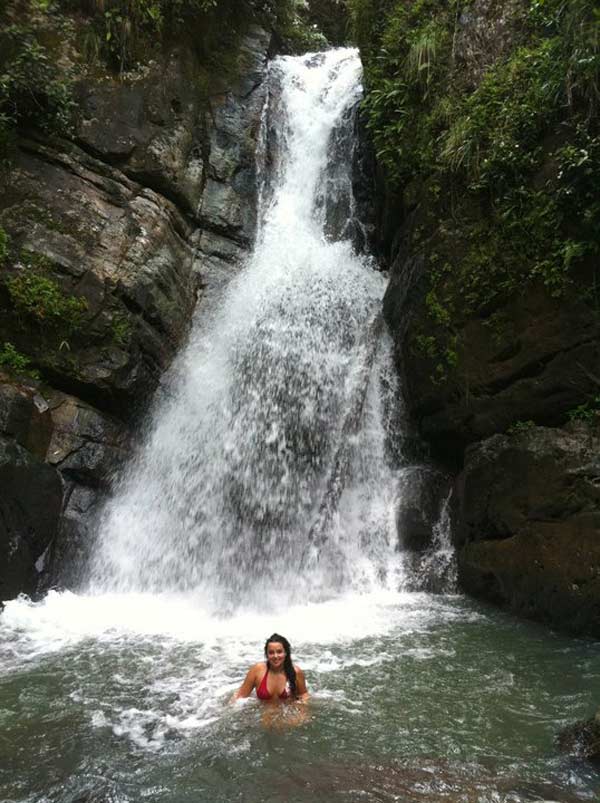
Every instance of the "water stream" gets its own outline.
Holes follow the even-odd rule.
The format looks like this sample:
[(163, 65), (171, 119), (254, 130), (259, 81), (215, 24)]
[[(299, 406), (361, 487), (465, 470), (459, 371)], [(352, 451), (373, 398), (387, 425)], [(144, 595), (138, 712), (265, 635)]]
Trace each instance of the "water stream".
[[(188, 345), (173, 368), (166, 395), (156, 406), (144, 443), (129, 465), (103, 515), (82, 592), (50, 592), (43, 601), (11, 600), (0, 620), (0, 799), (16, 803), (83, 803), (149, 801), (212, 803), (287, 801), (472, 801), (595, 800), (600, 790), (599, 774), (557, 753), (553, 738), (562, 725), (591, 714), (600, 692), (600, 644), (568, 639), (482, 607), (451, 592), (453, 563), (448, 543), (449, 503), (442, 504), (431, 551), (417, 563), (419, 572), (440, 573), (447, 581), (448, 594), (413, 593), (415, 561), (405, 561), (397, 540), (395, 507), (412, 470), (404, 453), (400, 395), (379, 313), (386, 280), (351, 244), (358, 227), (351, 192), (351, 111), (360, 95), (360, 64), (355, 50), (340, 50), (299, 58), (280, 58), (272, 64), (260, 146), (260, 225), (253, 255), (207, 311), (201, 308)], [(276, 630), (289, 636), (312, 693), (308, 719), (301, 727), (287, 728), (285, 706), (274, 728), (264, 728), (257, 700), (228, 703), (249, 665), (258, 660), (265, 637)]]

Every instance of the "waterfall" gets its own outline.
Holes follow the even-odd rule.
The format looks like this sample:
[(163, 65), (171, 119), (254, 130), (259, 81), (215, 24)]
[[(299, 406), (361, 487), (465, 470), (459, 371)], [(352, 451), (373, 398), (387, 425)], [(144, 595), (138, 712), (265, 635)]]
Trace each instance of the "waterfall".
[(393, 516), (397, 456), (390, 444), (389, 411), (398, 398), (390, 346), (379, 318), (385, 282), (367, 257), (356, 255), (351, 242), (355, 228), (348, 147), (352, 111), (360, 96), (360, 64), (356, 50), (343, 49), (306, 57), (282, 57), (272, 62), (262, 128), (259, 226), (255, 250), (210, 313), (197, 317), (189, 344), (179, 358), (169, 392), (156, 408), (148, 435), (104, 513), (90, 571), (91, 589), (127, 591), (198, 591), (220, 609), (238, 603), (324, 598), (343, 588), (367, 588), (384, 583), (397, 588), (403, 574)]

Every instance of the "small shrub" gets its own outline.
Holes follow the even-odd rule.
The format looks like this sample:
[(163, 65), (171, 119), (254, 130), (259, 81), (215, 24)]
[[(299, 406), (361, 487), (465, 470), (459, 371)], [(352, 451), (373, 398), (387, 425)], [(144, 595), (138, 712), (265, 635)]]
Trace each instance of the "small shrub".
[(5, 230), (0, 226), (0, 265), (5, 261), (8, 255), (9, 249), (9, 238)]
[(39, 371), (30, 368), (31, 360), (26, 356), (16, 350), (12, 343), (5, 342), (0, 350), (0, 368), (10, 374), (24, 376), (28, 376), (32, 378), (39, 379)]
[(597, 395), (587, 402), (576, 407), (567, 413), (568, 421), (577, 421), (591, 423), (596, 420), (600, 412), (600, 395)]
[(521, 433), (526, 432), (532, 429), (536, 426), (535, 422), (531, 420), (520, 421), (520, 420), (513, 423), (507, 430), (507, 434), (512, 435), (517, 435)]
[(47, 266), (48, 260), (41, 255), (23, 251), (20, 260), (27, 266), (28, 270), (20, 272), (7, 280), (6, 285), (12, 301), (17, 312), (39, 323), (44, 322), (58, 330), (70, 334), (81, 328), (84, 314), (88, 307), (87, 301), (83, 298), (66, 294), (54, 280), (41, 274), (41, 269)]
[(46, 48), (37, 40), (35, 30), (25, 25), (10, 25), (3, 30), (3, 41), (5, 49), (0, 78), (0, 143), (6, 149), (12, 127), (28, 125), (34, 126), (46, 132), (68, 134), (71, 128), (74, 103), (70, 81), (66, 79)]
[(112, 335), (115, 343), (119, 346), (125, 346), (129, 341), (132, 331), (132, 327), (128, 318), (124, 315), (118, 313), (114, 315), (112, 322)]

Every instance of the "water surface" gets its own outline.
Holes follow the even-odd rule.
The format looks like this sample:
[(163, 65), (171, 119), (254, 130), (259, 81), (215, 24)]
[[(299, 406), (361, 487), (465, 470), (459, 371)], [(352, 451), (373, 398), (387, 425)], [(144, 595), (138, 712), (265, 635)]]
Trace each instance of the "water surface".
[[(256, 801), (463, 801), (598, 800), (600, 775), (558, 753), (553, 739), (561, 726), (592, 714), (600, 693), (600, 644), (566, 638), (482, 607), (460, 596), (382, 593), (353, 594), (281, 611), (248, 612), (223, 619), (206, 612), (198, 597), (148, 595), (89, 597), (52, 593), (44, 602), (12, 601), (2, 617), (0, 649), (1, 799), (22, 803), (86, 800), (195, 802)], [(284, 705), (280, 729), (266, 729), (260, 720), (264, 707), (254, 698), (231, 705), (229, 701), (251, 663), (260, 659), (263, 639), (276, 629), (291, 638), (296, 660), (306, 672), (311, 694), (309, 721), (298, 727), (286, 728)]]

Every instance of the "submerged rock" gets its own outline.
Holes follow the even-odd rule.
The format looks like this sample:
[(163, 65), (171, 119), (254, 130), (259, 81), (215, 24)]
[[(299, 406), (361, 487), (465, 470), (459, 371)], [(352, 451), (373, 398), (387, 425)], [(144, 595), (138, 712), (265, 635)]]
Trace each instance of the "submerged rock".
[(294, 798), (303, 793), (321, 799), (340, 800), (375, 799), (384, 803), (392, 803), (399, 800), (414, 803), (480, 803), (487, 800), (509, 803), (551, 803), (556, 800), (565, 803), (576, 803), (578, 796), (564, 791), (549, 782), (529, 781), (494, 771), (494, 767), (484, 763), (456, 762), (428, 757), (419, 757), (374, 764), (365, 763), (335, 764), (315, 763), (306, 768), (298, 768), (291, 777), (271, 779), (270, 783), (280, 799)]
[(594, 717), (588, 720), (577, 722), (563, 729), (559, 734), (557, 738), (557, 743), (561, 751), (572, 755), (577, 758), (586, 759), (600, 764), (600, 709)]
[(458, 480), (461, 515), (458, 561), (460, 583), (470, 593), (503, 604), (527, 616), (579, 633), (600, 636), (600, 455), (598, 433), (582, 426), (563, 429), (532, 427), (507, 435), (497, 435), (467, 450), (464, 470)]

